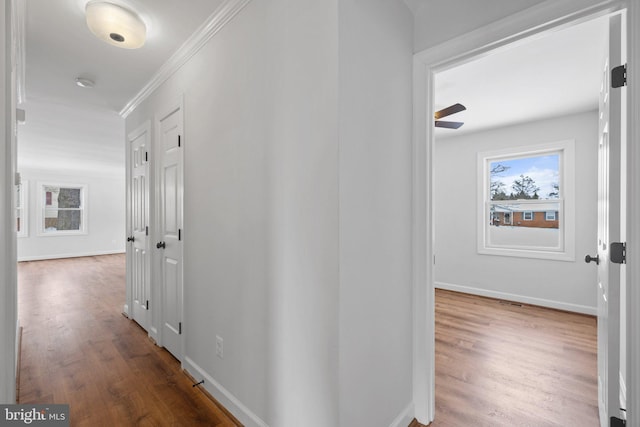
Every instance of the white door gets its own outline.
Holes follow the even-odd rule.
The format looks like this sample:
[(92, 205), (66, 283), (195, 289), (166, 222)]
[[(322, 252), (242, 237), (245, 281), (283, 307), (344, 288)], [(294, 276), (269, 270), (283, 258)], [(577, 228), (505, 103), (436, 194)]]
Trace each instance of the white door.
[(159, 199), (159, 242), (155, 245), (160, 254), (161, 264), (161, 277), (163, 301), (162, 314), (162, 343), (178, 360), (182, 360), (183, 284), (182, 219), (183, 184), (183, 161), (181, 136), (182, 132), (182, 108), (177, 108), (159, 120), (159, 142), (158, 146), (160, 158), (159, 185), (160, 190)]
[(600, 421), (602, 427), (609, 426), (610, 417), (620, 417), (619, 382), (620, 336), (620, 266), (610, 261), (611, 243), (620, 241), (621, 195), (620, 186), (621, 144), (622, 88), (611, 89), (611, 66), (621, 65), (621, 17), (617, 15), (610, 18), (609, 57), (605, 64), (600, 95), (599, 137), (598, 220), (598, 267), (598, 390)]
[(132, 308), (131, 313), (132, 318), (148, 331), (150, 318), (149, 314), (150, 286), (150, 259), (148, 230), (149, 220), (149, 129), (147, 125), (129, 136), (130, 190), (130, 205), (129, 216), (130, 232), (127, 238), (129, 254), (129, 276)]

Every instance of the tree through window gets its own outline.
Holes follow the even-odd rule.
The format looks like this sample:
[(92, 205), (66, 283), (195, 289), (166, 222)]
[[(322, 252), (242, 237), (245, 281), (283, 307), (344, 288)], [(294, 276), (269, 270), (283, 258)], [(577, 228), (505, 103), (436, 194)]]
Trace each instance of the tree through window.
[(573, 185), (572, 178), (567, 175), (567, 163), (573, 164), (573, 153), (568, 160), (568, 152), (573, 152), (572, 140), (553, 144), (547, 144), (542, 148), (530, 150), (510, 149), (492, 153), (480, 153), (479, 157), (480, 189), (482, 207), (479, 222), (478, 248), (480, 253), (492, 253), (519, 256), (530, 256), (532, 251), (539, 252), (567, 253), (565, 249), (567, 222), (574, 222), (566, 214), (567, 195), (566, 190), (568, 182)]

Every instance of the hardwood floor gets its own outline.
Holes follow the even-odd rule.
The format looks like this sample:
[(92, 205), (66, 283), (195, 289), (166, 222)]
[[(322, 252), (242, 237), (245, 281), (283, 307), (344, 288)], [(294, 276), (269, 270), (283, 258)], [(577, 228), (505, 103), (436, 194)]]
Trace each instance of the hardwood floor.
[(441, 290), (436, 290), (436, 420), (430, 425), (434, 427), (499, 426), (528, 426), (535, 427), (556, 426), (599, 427), (597, 400), (597, 337), (595, 317), (524, 305), (520, 307), (502, 303), (496, 300)]
[(197, 388), (193, 388), (191, 382), (181, 370), (178, 362), (166, 351), (154, 345), (148, 338), (144, 330), (121, 314), (125, 296), (125, 266), (124, 255), (105, 256), (19, 263), (19, 317), (23, 328), (19, 391), (19, 403), (66, 403), (70, 405), (71, 426), (206, 426), (229, 427), (238, 425)]
[[(193, 385), (169, 353), (153, 344), (141, 328), (121, 314), (125, 293), (124, 255), (19, 263), (19, 319), (23, 328), (19, 391), (19, 403), (69, 403), (72, 426), (235, 426), (235, 422)], [(512, 306), (492, 299), (436, 290), (436, 419), (432, 427), (567, 426), (598, 427), (596, 364), (596, 318), (530, 306)]]

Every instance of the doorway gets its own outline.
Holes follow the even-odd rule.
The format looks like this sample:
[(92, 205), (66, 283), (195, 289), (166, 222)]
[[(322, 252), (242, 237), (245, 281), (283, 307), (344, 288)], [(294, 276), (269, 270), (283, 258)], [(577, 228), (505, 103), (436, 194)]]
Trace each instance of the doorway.
[[(434, 137), (431, 124), (426, 122), (436, 109), (432, 100), (422, 94), (433, 92), (436, 73), (470, 61), (479, 56), (493, 51), (507, 49), (512, 43), (521, 43), (529, 36), (540, 36), (545, 33), (555, 31), (615, 12), (615, 8), (610, 6), (581, 11), (579, 6), (575, 6), (574, 13), (561, 12), (552, 7), (532, 13), (523, 14), (512, 20), (508, 19), (488, 32), (492, 36), (475, 39), (472, 34), (455, 40), (445, 45), (415, 55), (415, 88), (416, 98), (413, 115), (417, 119), (414, 151), (416, 166), (414, 186), (414, 229), (417, 237), (414, 247), (414, 293), (416, 313), (425, 313), (425, 316), (415, 316), (414, 368), (416, 373), (414, 391), (417, 420), (429, 423), (435, 416), (433, 378), (435, 368), (431, 344), (434, 338), (433, 322), (434, 304), (433, 286), (435, 279), (436, 252), (433, 243), (436, 239), (436, 231), (434, 219), (439, 201), (432, 195), (436, 192), (434, 169), (436, 150), (433, 143)], [(557, 15), (566, 17), (558, 20)], [(623, 6), (620, 1), (619, 8)]]

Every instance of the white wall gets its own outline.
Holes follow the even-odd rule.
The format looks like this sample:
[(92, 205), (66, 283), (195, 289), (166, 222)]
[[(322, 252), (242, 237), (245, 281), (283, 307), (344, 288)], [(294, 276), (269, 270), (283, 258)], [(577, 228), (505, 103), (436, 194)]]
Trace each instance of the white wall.
[(435, 46), (448, 40), (467, 33), (538, 4), (545, 0), (457, 0), (430, 2), (420, 0), (408, 1), (415, 4), (414, 51), (418, 52)]
[[(440, 138), (436, 142), (435, 176), (436, 184), (436, 286), (465, 290), (491, 296), (595, 314), (596, 300), (596, 265), (584, 263), (584, 254), (596, 254), (597, 212), (597, 156), (598, 124), (597, 111), (578, 114), (455, 137)], [(576, 157), (575, 185), (576, 189), (576, 224), (575, 261), (571, 262), (485, 255), (476, 252), (477, 224), (477, 153), (509, 147), (533, 145), (567, 139), (575, 139)]]
[[(125, 167), (124, 144), (124, 120), (115, 113), (105, 110), (80, 109), (39, 100), (25, 103), (22, 107), (26, 112), (26, 123), (19, 128), (18, 149), (18, 168), (23, 181), (28, 181), (28, 200), (24, 202), (28, 209), (28, 236), (18, 238), (18, 260), (31, 260), (125, 252)], [(88, 201), (86, 205), (87, 234), (75, 236), (38, 236), (38, 183), (69, 184), (86, 184)]]
[[(134, 129), (183, 94), (185, 110), (184, 137), (185, 178), (184, 241), (185, 367), (197, 377), (208, 377), (204, 385), (246, 425), (313, 426), (338, 425), (337, 353), (338, 349), (338, 193), (337, 82), (337, 2), (273, 0), (268, 2), (252, 1), (194, 57), (127, 118), (127, 132)], [(224, 359), (215, 357), (215, 335), (224, 338)]]
[[(18, 238), (18, 261), (119, 253), (125, 252), (125, 211), (124, 207), (125, 191), (125, 181), (124, 176), (105, 177), (92, 175), (88, 173), (68, 174), (52, 171), (21, 169), (22, 181), (28, 185), (28, 214), (28, 236)], [(38, 212), (39, 183), (58, 184), (78, 184), (87, 185), (86, 191), (85, 218), (87, 222), (87, 234), (59, 236), (39, 235)]]
[[(242, 12), (126, 119), (128, 133), (184, 95), (185, 207), (184, 241), (185, 367), (197, 378), (206, 378), (205, 387), (225, 404), (245, 425), (296, 426), (388, 425), (411, 404), (410, 195), (411, 54), (412, 48), (411, 17), (402, 2), (331, 2), (276, 0), (250, 2)], [(215, 335), (224, 338), (224, 359), (215, 357)], [(367, 26), (361, 26), (356, 12), (367, 16)]]
[(411, 151), (412, 99), (412, 14), (402, 2), (383, 0), (342, 0), (339, 7), (340, 119), (340, 409), (340, 426), (389, 426), (394, 421), (406, 427), (413, 417), (412, 408), (405, 412), (412, 399), (411, 221), (411, 183), (412, 161)]

